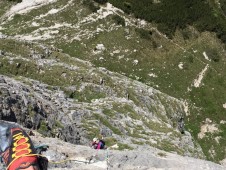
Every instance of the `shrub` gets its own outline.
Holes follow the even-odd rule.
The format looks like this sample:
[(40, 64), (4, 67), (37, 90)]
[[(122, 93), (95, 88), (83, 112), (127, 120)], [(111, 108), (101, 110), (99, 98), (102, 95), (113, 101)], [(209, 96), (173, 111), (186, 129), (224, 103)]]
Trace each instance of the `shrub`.
[(93, 0), (96, 2), (100, 4), (104, 4), (107, 3), (107, 0)]
[(128, 14), (130, 14), (132, 11), (132, 7), (130, 3), (126, 2), (123, 3), (124, 7), (124, 12)]
[(117, 15), (114, 15), (113, 18), (114, 21), (119, 25), (125, 26), (125, 19)]
[(83, 3), (83, 5), (87, 6), (92, 12), (98, 12), (96, 11), (100, 9), (101, 8), (97, 6), (94, 4), (95, 3), (89, 0), (84, 0)]
[(217, 49), (208, 49), (206, 53), (207, 53), (208, 57), (213, 61), (215, 62), (219, 62), (220, 60), (220, 56), (216, 50)]
[(7, 0), (10, 1), (16, 2), (19, 3), (23, 1), (21, 0)]
[(150, 40), (152, 33), (151, 31), (143, 29), (137, 28), (135, 30), (138, 34), (139, 32), (140, 37), (144, 39)]

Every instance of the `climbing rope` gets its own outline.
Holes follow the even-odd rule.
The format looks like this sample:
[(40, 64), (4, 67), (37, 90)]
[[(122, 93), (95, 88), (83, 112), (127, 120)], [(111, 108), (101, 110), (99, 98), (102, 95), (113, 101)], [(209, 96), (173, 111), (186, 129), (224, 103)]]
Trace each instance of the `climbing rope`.
[(55, 164), (60, 164), (65, 163), (71, 161), (82, 163), (88, 164), (92, 164), (91, 163), (90, 161), (84, 161), (73, 159), (64, 159), (66, 160), (57, 161), (53, 161), (49, 160), (50, 163)]
[(106, 149), (107, 151), (106, 150), (107, 157), (106, 155), (107, 159), (106, 157), (107, 166), (107, 170), (109, 170), (109, 153), (108, 149)]
[[(79, 162), (77, 163), (92, 164), (96, 162), (91, 162), (92, 159), (98, 155), (99, 149), (97, 149), (96, 152), (96, 154), (90, 157), (91, 158), (87, 161), (83, 161), (70, 158), (62, 160), (56, 161), (49, 160), (47, 157), (41, 154), (35, 154), (38, 156), (43, 157), (47, 159), (49, 163), (54, 164), (62, 164), (70, 161)], [(110, 166), (109, 159), (109, 153), (108, 149), (105, 149), (105, 153), (106, 157), (104, 160), (106, 160), (107, 166), (107, 170), (109, 170), (109, 164)]]
[(73, 159), (68, 158), (70, 159), (66, 159), (58, 161), (54, 161), (50, 160), (45, 156), (40, 154), (35, 154), (38, 156), (43, 157), (49, 160), (48, 161), (48, 162), (54, 164), (60, 164), (65, 163), (71, 161), (73, 161), (87, 164), (91, 164), (91, 162), (89, 161), (84, 161)]

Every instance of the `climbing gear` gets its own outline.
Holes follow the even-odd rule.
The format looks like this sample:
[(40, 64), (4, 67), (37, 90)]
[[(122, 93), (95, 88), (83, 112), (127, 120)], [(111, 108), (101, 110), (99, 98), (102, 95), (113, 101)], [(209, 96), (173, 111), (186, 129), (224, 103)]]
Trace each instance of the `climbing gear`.
[(94, 137), (96, 138), (93, 138), (93, 142), (97, 142), (96, 143), (98, 142), (98, 138)]
[(92, 148), (97, 149), (105, 149), (105, 142), (101, 139), (100, 141), (99, 139), (95, 137), (94, 139), (93, 137)]
[(6, 167), (7, 170), (14, 170), (27, 168), (31, 166), (33, 166), (34, 169), (47, 170), (48, 164), (48, 159), (45, 157), (41, 155), (42, 151), (46, 151), (48, 147), (47, 145), (42, 145), (35, 147), (34, 147), (32, 142), (30, 138), (26, 132), (21, 128), (19, 126), (12, 123), (0, 120), (0, 157), (2, 161)]
[(30, 166), (33, 165), (37, 165), (37, 155), (35, 151), (34, 147), (31, 140), (27, 134), (20, 128), (10, 128), (12, 129), (7, 129), (6, 136), (7, 138), (8, 136), (8, 147), (4, 150), (0, 149), (2, 150), (1, 154), (3, 161), (5, 164), (7, 168), (5, 169), (9, 170), (13, 170), (21, 168), (25, 168)]
[(105, 149), (105, 142), (102, 140), (98, 141), (100, 142), (100, 149)]
[(107, 169), (108, 170), (109, 170), (109, 163), (110, 165), (109, 158), (109, 151), (110, 150), (106, 149), (106, 155), (107, 153), (106, 157)]
[(40, 168), (40, 170), (47, 170), (48, 169), (48, 165), (49, 161), (46, 157), (42, 155), (38, 155), (38, 164)]
[(184, 119), (182, 116), (178, 121), (178, 129), (183, 135), (185, 132), (184, 123)]
[(37, 154), (42, 154), (43, 151), (48, 151), (46, 150), (50, 147), (47, 145), (46, 145), (42, 144), (44, 145), (39, 145), (34, 147), (36, 151)]
[(42, 152), (47, 151), (47, 149), (50, 147), (47, 145), (43, 145), (45, 144), (41, 145), (35, 146), (36, 153), (38, 154), (38, 163), (41, 170), (47, 170), (48, 166), (48, 164), (49, 160), (44, 156), (40, 154), (42, 154)]

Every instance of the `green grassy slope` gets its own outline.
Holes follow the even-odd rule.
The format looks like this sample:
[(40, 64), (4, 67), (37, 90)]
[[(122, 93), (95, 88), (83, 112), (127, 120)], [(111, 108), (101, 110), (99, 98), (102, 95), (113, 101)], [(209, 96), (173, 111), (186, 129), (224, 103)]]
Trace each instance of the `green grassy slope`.
[[(136, 17), (144, 19), (150, 22), (154, 22), (158, 23), (158, 29), (162, 31), (171, 38), (177, 28), (184, 29), (188, 25), (193, 25), (200, 31), (209, 31), (216, 32), (217, 36), (224, 42), (226, 42), (226, 35), (225, 37), (226, 30), (225, 17), (221, 10), (217, 6), (219, 5), (213, 0), (200, 0), (202, 1), (192, 0), (188, 1), (184, 0), (162, 0), (158, 1), (146, 0), (140, 0), (139, 3), (135, 0), (107, 0), (112, 4), (124, 10), (125, 12), (134, 14)], [(224, 6), (225, 1), (221, 0), (222, 6)]]

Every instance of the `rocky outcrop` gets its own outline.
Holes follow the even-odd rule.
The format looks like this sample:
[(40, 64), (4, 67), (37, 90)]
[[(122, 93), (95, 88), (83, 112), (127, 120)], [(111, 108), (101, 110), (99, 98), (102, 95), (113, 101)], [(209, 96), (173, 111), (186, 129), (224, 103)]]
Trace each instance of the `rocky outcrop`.
[[(29, 80), (32, 82), (31, 86), (25, 84), (5, 76), (0, 76), (0, 98), (1, 102), (0, 109), (1, 111), (0, 116), (1, 120), (16, 122), (23, 126), (27, 128), (38, 130), (44, 135), (47, 136), (58, 137), (66, 141), (73, 143), (81, 143), (82, 138), (80, 134), (79, 126), (74, 127), (68, 117), (63, 115), (62, 106), (57, 104), (62, 102), (64, 99), (68, 105), (67, 100), (62, 94), (62, 91), (58, 90), (58, 88), (52, 91), (47, 89), (48, 86), (33, 80)], [(62, 96), (57, 98), (54, 96)], [(65, 123), (65, 126), (62, 124)]]
[[(46, 144), (50, 146), (48, 152), (42, 153), (50, 159), (50, 170), (66, 169), (71, 170), (94, 170), (92, 169), (101, 170), (123, 170), (133, 170), (137, 169), (148, 170), (160, 169), (165, 170), (198, 170), (207, 170), (205, 169), (214, 170), (221, 170), (225, 169), (225, 167), (211, 162), (193, 158), (189, 157), (184, 157), (153, 148), (147, 147), (144, 146), (132, 151), (119, 151), (108, 149), (110, 150), (99, 150), (99, 151), (91, 149), (90, 147), (78, 145), (74, 145), (60, 141), (56, 139), (47, 138), (43, 138), (35, 136), (31, 139), (35, 140), (36, 144)], [(58, 164), (61, 160), (64, 163)]]

